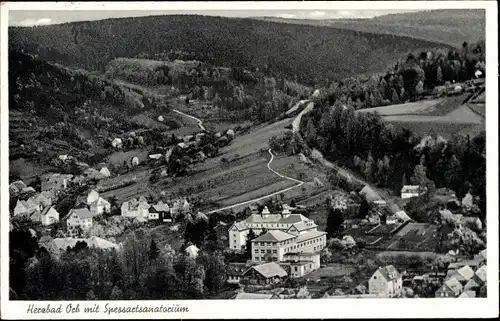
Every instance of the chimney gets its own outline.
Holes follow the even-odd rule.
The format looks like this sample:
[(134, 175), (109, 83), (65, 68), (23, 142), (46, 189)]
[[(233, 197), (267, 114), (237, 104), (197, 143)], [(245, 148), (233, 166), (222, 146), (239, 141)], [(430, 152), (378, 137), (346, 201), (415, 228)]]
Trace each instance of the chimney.
[(267, 218), (270, 213), (270, 212), (267, 206), (266, 205), (262, 211), (261, 216), (265, 218)]

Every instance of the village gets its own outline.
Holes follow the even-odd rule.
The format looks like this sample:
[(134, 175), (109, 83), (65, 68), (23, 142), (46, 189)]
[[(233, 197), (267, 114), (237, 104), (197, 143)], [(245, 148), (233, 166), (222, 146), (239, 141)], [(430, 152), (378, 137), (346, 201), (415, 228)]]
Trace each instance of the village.
[[(391, 213), (385, 200), (369, 187), (365, 186), (356, 194), (370, 204), (370, 214), (362, 219), (347, 219), (341, 224), (345, 234), (342, 239), (327, 239), (327, 233), (318, 230), (318, 225), (306, 216), (307, 208), (299, 205), (278, 204), (272, 213), (266, 205), (252, 204), (244, 211), (248, 216), (229, 225), (220, 221), (219, 225), (228, 235), (221, 238), (226, 241), (226, 274), (224, 278), (235, 299), (335, 298), (406, 297), (416, 297), (432, 288), (434, 293), (426, 293), (423, 297), (475, 297), (484, 295), (486, 287), (486, 249), (471, 257), (449, 253), (448, 260), (436, 259), (439, 263), (427, 261), (416, 268), (409, 266), (404, 258), (395, 263), (377, 267), (369, 264), (370, 272), (360, 279), (352, 269), (330, 269), (337, 264), (326, 258), (336, 254), (344, 255), (339, 262), (345, 259), (346, 248), (353, 255), (361, 249), (368, 252), (387, 251), (428, 251), (437, 233), (430, 224), (416, 223), (402, 209)], [(113, 224), (118, 236), (124, 227), (155, 226), (164, 225), (169, 227), (169, 231), (176, 232), (179, 228), (179, 217), (188, 213), (194, 213), (208, 221), (208, 217), (197, 209), (195, 204), (185, 197), (170, 199), (163, 198), (155, 201), (150, 197), (138, 196), (119, 203), (114, 199), (106, 199), (95, 188), (93, 179), (105, 180), (112, 175), (105, 166), (98, 171), (94, 169), (85, 171), (93, 175), (77, 176), (69, 174), (53, 173), (42, 177), (39, 191), (21, 181), (11, 183), (9, 189), (12, 197), (17, 198), (11, 220), (31, 227), (43, 235), (51, 235), (60, 252), (68, 251), (80, 242), (85, 242), (88, 247), (120, 251), (122, 243), (102, 231)], [(65, 191), (76, 186), (83, 192), (90, 186), (94, 186), (76, 197), (75, 204), (63, 218), (56, 209), (57, 205)], [(401, 189), (400, 201), (407, 201), (424, 196), (428, 192), (417, 185), (406, 185)], [(454, 213), (442, 208), (441, 215), (450, 215), (461, 224), (472, 225), (481, 228), (479, 219)], [(350, 200), (338, 195), (330, 200), (332, 207), (340, 211), (346, 211)], [(194, 243), (184, 248), (186, 255), (195, 259), (201, 251)], [(452, 194), (446, 203), (458, 204), (468, 207), (472, 206), (468, 194), (461, 203)], [(336, 248), (339, 253), (332, 253)]]

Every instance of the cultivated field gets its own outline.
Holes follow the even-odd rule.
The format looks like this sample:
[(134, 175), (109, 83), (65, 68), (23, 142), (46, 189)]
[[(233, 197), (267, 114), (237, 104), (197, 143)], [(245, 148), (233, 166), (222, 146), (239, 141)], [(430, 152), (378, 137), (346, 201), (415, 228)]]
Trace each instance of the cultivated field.
[(404, 115), (418, 113), (422, 113), (426, 111), (430, 108), (442, 102), (442, 99), (435, 99), (433, 100), (427, 100), (416, 102), (401, 104), (379, 107), (363, 109), (358, 110), (357, 112), (365, 113), (376, 112), (381, 116), (398, 115)]
[(484, 115), (483, 108), (462, 103), (467, 97), (467, 93), (463, 95), (448, 97), (442, 99), (428, 100), (418, 102), (359, 110), (356, 112), (373, 112), (375, 111), (381, 115), (385, 121), (401, 127), (406, 128), (422, 136), (432, 133), (438, 134), (449, 140), (454, 134), (463, 135), (474, 135), (485, 129), (484, 118), (480, 115)]

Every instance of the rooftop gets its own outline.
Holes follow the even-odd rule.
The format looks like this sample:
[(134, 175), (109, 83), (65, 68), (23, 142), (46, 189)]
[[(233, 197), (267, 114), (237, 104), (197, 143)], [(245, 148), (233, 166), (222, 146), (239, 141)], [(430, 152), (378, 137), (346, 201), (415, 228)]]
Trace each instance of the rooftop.
[(321, 236), (326, 234), (326, 232), (318, 231), (311, 231), (298, 235), (297, 240), (297, 242), (301, 242), (307, 240)]
[(267, 294), (253, 293), (249, 293), (241, 292), (236, 295), (235, 299), (246, 299), (250, 300), (257, 299), (270, 299), (275, 295), (273, 294)]
[(90, 218), (94, 216), (87, 208), (82, 208), (80, 209), (72, 209), (69, 214), (68, 217), (69, 217), (74, 214), (80, 217), (81, 218)]
[(399, 272), (396, 270), (394, 266), (390, 265), (383, 267), (384, 268), (380, 267), (379, 268), (378, 270), (388, 282), (389, 281), (399, 278), (401, 276)]
[(279, 264), (274, 262), (269, 262), (271, 263), (266, 263), (259, 265), (253, 266), (248, 270), (253, 269), (266, 278), (277, 277), (275, 276), (282, 277), (288, 276), (286, 272)]
[(279, 242), (294, 238), (297, 236), (288, 233), (277, 230), (271, 230), (260, 236), (252, 240), (252, 242)]

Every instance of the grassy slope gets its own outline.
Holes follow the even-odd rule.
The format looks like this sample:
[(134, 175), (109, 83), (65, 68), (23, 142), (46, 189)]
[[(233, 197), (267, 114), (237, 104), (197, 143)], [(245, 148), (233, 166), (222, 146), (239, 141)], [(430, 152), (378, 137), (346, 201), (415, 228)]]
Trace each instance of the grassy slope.
[(431, 11), (385, 15), (369, 19), (342, 19), (318, 20), (267, 18), (262, 19), (279, 22), (299, 24), (306, 24), (324, 26), (368, 32), (406, 36), (437, 42), (443, 43), (454, 46), (461, 46), (463, 41), (472, 42), (485, 38), (485, 14), (484, 10), (435, 10)]
[(192, 58), (221, 66), (257, 66), (261, 68), (267, 64), (270, 71), (291, 77), (298, 76), (300, 80), (314, 81), (314, 78), (343, 78), (355, 74), (381, 71), (408, 52), (420, 49), (442, 47), (443, 45), (418, 39), (304, 25), (283, 24), (252, 19), (235, 19), (216, 17), (192, 16), (156, 16), (150, 17), (112, 19), (28, 28), (9, 28), (10, 45), (38, 53), (43, 59), (52, 59), (64, 64), (92, 69), (103, 69), (105, 65), (115, 57), (132, 57), (144, 52), (151, 53), (180, 50), (193, 54)]

